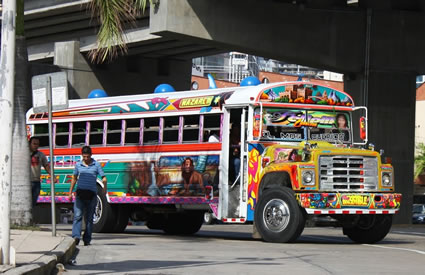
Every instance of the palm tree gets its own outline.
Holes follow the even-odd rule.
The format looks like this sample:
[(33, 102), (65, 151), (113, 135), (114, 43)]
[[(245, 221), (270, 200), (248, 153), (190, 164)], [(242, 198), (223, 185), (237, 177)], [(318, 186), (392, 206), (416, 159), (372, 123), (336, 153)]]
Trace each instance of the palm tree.
[(416, 145), (417, 151), (417, 155), (415, 156), (414, 165), (415, 163), (414, 170), (414, 179), (418, 178), (419, 176), (425, 172), (425, 145), (424, 143), (420, 143)]
[(92, 0), (89, 6), (92, 16), (92, 18), (99, 18), (100, 22), (100, 25), (97, 37), (97, 48), (91, 51), (89, 54), (90, 59), (94, 62), (102, 63), (108, 60), (109, 61), (116, 57), (119, 52), (126, 54), (127, 52), (127, 47), (124, 35), (124, 24), (130, 23), (134, 25), (138, 16), (145, 11), (146, 7), (148, 1), (152, 6), (154, 0)]
[[(30, 96), (27, 49), (24, 31), (24, 0), (17, 0), (16, 35), (16, 70), (15, 85), (13, 138), (12, 183), (11, 218), (11, 223), (17, 225), (28, 225), (32, 223), (32, 216), (30, 174), (29, 166), (30, 162), (29, 149), (25, 123), (26, 119), (25, 115), (31, 104), (29, 100)], [(153, 0), (92, 0), (89, 6), (92, 13), (92, 18), (99, 18), (100, 22), (100, 26), (97, 37), (98, 47), (90, 52), (91, 61), (100, 63), (111, 60), (117, 56), (119, 52), (126, 53), (127, 49), (126, 43), (124, 37), (124, 24), (134, 24), (138, 16), (145, 11), (148, 1), (152, 5)]]
[(29, 146), (26, 131), (26, 112), (30, 107), (30, 95), (28, 65), (28, 59), (26, 41), (24, 34), (24, 0), (17, 0), (16, 33), (15, 89), (14, 94), (13, 135), (13, 141), (12, 150), (13, 154), (12, 161), (12, 178), (11, 219), (11, 223), (17, 225), (28, 225), (32, 223), (31, 202), (30, 167), (30, 163)]

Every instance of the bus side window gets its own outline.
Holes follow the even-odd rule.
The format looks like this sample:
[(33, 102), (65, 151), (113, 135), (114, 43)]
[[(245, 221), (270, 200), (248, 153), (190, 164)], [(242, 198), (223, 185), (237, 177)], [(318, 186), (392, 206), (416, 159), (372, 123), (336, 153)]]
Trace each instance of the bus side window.
[(210, 115), (204, 115), (204, 131), (207, 135), (204, 134), (204, 141), (207, 142), (209, 137), (209, 136), (213, 135), (217, 137), (218, 139), (221, 135), (221, 131), (220, 127), (221, 123), (221, 114), (212, 114)]
[(144, 123), (143, 140), (144, 144), (158, 144), (159, 140), (159, 118), (146, 118), (144, 119)]
[(61, 148), (68, 147), (69, 143), (69, 131), (70, 123), (68, 122), (64, 123), (56, 123), (55, 126), (55, 148)]
[(199, 130), (200, 130), (199, 126), (200, 116), (198, 115), (187, 115), (189, 116), (184, 116), (183, 137), (183, 143), (198, 143), (199, 141)]
[(90, 145), (102, 145), (103, 143), (103, 137), (104, 125), (104, 121), (91, 121), (90, 124), (90, 132), (89, 141)]
[(34, 136), (37, 136), (40, 140), (40, 148), (45, 148), (49, 147), (49, 139), (48, 124), (35, 124), (34, 127)]
[(72, 141), (72, 145), (75, 146), (79, 147), (80, 146), (85, 145), (86, 135), (86, 123), (85, 121), (83, 122), (74, 122), (72, 126), (73, 126)]
[(122, 120), (110, 120), (108, 121), (107, 136), (107, 145), (120, 145), (121, 141), (122, 127)]
[(163, 139), (163, 143), (170, 144), (176, 144), (178, 143), (179, 129), (179, 117), (177, 116), (173, 116), (169, 117), (164, 117)]
[(125, 144), (132, 145), (137, 145), (139, 144), (140, 136), (140, 119), (128, 119), (127, 118), (126, 123), (125, 143)]

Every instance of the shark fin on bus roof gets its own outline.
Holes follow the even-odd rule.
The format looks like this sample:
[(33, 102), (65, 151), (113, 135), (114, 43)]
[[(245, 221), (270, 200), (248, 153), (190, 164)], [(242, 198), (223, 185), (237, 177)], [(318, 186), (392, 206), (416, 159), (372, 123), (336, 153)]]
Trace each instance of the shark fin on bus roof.
[(216, 89), (217, 87), (214, 79), (212, 75), (210, 74), (207, 75), (209, 82), (209, 89)]

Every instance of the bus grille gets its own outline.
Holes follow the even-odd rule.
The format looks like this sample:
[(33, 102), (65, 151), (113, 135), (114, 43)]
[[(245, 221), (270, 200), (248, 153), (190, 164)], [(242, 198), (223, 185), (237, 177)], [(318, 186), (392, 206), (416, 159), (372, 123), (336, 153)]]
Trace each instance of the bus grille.
[(319, 157), (320, 190), (345, 191), (356, 191), (377, 190), (378, 176), (378, 166), (376, 157), (358, 156), (338, 156), (327, 155)]

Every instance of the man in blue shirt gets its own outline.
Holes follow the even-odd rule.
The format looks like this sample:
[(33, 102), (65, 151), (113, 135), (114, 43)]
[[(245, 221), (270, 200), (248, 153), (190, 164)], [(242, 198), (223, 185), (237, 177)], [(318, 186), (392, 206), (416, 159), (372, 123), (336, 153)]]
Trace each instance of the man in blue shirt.
[(72, 194), (75, 184), (77, 185), (76, 195), (74, 205), (74, 216), (72, 230), (72, 238), (74, 238), (77, 246), (78, 245), (81, 237), (83, 213), (85, 215), (86, 229), (83, 236), (84, 246), (90, 245), (93, 226), (93, 218), (97, 202), (97, 176), (101, 176), (104, 187), (103, 191), (106, 196), (107, 190), (107, 180), (100, 164), (91, 158), (92, 154), (91, 148), (85, 145), (82, 149), (82, 160), (75, 165), (69, 195), (70, 200), (72, 200)]

